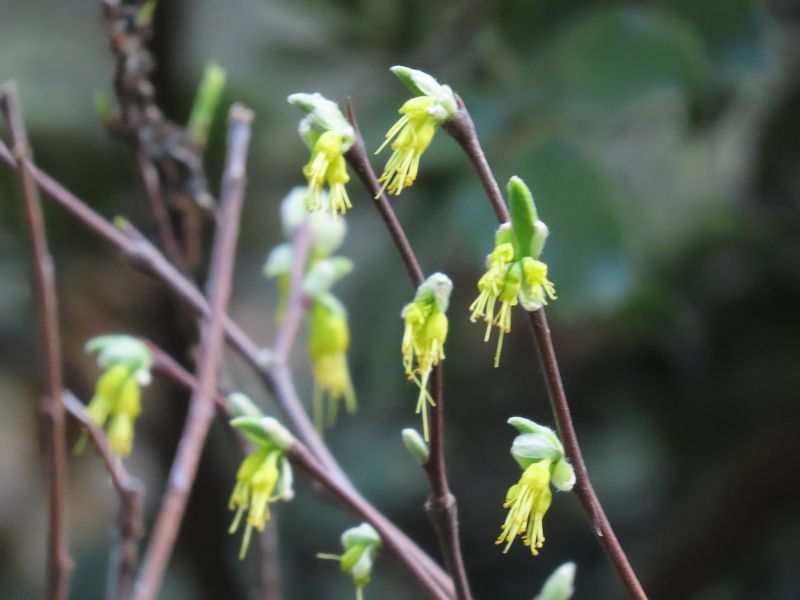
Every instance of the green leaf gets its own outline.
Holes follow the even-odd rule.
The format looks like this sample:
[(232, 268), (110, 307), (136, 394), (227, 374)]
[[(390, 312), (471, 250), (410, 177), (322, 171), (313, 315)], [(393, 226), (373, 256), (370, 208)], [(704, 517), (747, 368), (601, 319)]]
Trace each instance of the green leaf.
[(521, 178), (514, 176), (509, 181), (507, 187), (512, 223), (512, 227), (516, 244), (515, 249), (515, 260), (526, 256), (537, 258), (534, 254), (535, 245), (537, 213), (530, 190)]

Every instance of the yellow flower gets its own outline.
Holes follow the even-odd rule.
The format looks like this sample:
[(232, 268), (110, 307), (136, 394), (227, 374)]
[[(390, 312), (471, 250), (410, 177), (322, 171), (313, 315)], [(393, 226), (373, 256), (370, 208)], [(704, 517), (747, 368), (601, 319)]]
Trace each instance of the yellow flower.
[(324, 185), (328, 185), (328, 208), (333, 216), (343, 215), (352, 207), (345, 186), (349, 181), (344, 157), (345, 147), (345, 141), (342, 134), (332, 130), (322, 133), (314, 144), (310, 160), (303, 168), (303, 172), (308, 181), (308, 192), (306, 198), (306, 207), (308, 211), (313, 212), (324, 208), (320, 193)]
[(544, 262), (527, 257), (522, 260), (523, 283), (520, 292), (520, 299), (523, 305), (526, 310), (535, 310), (544, 305), (548, 305), (548, 299), (552, 301), (557, 299), (554, 284), (547, 278), (548, 268)]
[(533, 555), (537, 555), (545, 540), (542, 522), (545, 514), (550, 506), (552, 498), (552, 493), (549, 486), (551, 460), (544, 459), (533, 463), (524, 470), (518, 483), (509, 488), (503, 508), (509, 509), (508, 515), (501, 529), (501, 533), (495, 544), (506, 543), (503, 553), (507, 553), (517, 536), (521, 534), (524, 545), (529, 546)]
[(427, 389), (428, 381), (433, 367), (445, 359), (444, 346), (448, 331), (448, 320), (446, 314), (452, 283), (446, 275), (436, 273), (430, 277), (420, 286), (413, 302), (406, 305), (401, 314), (404, 321), (404, 332), (401, 344), (403, 366), (407, 377), (418, 385), (419, 391), (416, 412), (422, 414), (424, 440), (428, 441), (427, 405), (435, 406), (434, 400)]
[(237, 473), (236, 483), (229, 501), (229, 509), (237, 511), (229, 531), (232, 535), (237, 531), (243, 515), (247, 510), (248, 514), (239, 559), (243, 558), (247, 552), (253, 528), (262, 533), (270, 517), (269, 504), (281, 498), (280, 494), (275, 494), (275, 489), (281, 475), (279, 468), (279, 460), (283, 460), (281, 450), (268, 446), (263, 446), (245, 458)]
[(380, 153), (389, 143), (394, 151), (387, 162), (382, 175), (378, 180), (382, 186), (377, 198), (386, 190), (390, 194), (399, 195), (403, 189), (412, 185), (417, 177), (420, 158), (430, 144), (439, 124), (443, 119), (435, 99), (427, 96), (419, 96), (406, 101), (398, 111), (402, 116), (388, 131), (384, 142), (375, 154)]
[[(134, 434), (134, 424), (141, 411), (141, 387), (134, 370), (123, 364), (117, 364), (108, 368), (98, 380), (95, 393), (86, 411), (90, 419), (101, 428), (108, 426), (108, 440), (111, 451), (120, 456), (128, 456), (132, 450)], [(86, 439), (82, 437), (75, 449), (81, 451)]]
[(350, 375), (347, 359), (347, 352), (350, 341), (349, 327), (345, 309), (337, 300), (328, 294), (315, 302), (310, 312), (309, 323), (309, 352), (312, 364), (312, 370), (315, 381), (314, 398), (314, 415), (317, 426), (321, 430), (324, 424), (333, 425), (336, 420), (339, 402), (343, 399), (348, 413), (353, 414), (357, 408), (357, 402)]

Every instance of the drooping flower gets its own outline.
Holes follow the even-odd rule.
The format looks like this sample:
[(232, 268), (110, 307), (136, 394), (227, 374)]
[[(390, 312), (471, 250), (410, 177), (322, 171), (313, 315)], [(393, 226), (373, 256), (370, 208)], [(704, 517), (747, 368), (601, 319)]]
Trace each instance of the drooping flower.
[(245, 558), (253, 530), (263, 532), (271, 515), (269, 505), (280, 500), (287, 501), (293, 498), (293, 476), (290, 464), (284, 454), (293, 442), (293, 438), (276, 420), (269, 417), (252, 417), (246, 416), (233, 419), (230, 423), (242, 432), (257, 448), (244, 459), (237, 472), (235, 485), (229, 501), (229, 509), (236, 513), (229, 530), (232, 535), (237, 531), (246, 513), (246, 523), (239, 558)]
[(346, 309), (335, 297), (328, 293), (320, 296), (315, 300), (309, 314), (309, 349), (315, 385), (313, 410), (316, 424), (320, 430), (326, 425), (331, 426), (335, 424), (339, 404), (343, 399), (346, 411), (351, 414), (357, 410), (357, 404), (348, 366), (347, 353), (350, 341), (350, 335)]
[[(94, 395), (87, 408), (87, 415), (98, 426), (107, 430), (109, 446), (112, 452), (121, 457), (129, 456), (133, 446), (135, 422), (141, 411), (141, 386), (149, 383), (151, 378), (150, 371), (152, 356), (147, 346), (137, 339), (126, 335), (108, 335), (94, 338), (87, 343), (86, 348), (88, 352), (98, 352), (98, 363), (104, 370), (97, 382)], [(86, 438), (84, 434), (78, 442), (76, 448), (78, 452), (84, 447)]]
[(534, 556), (538, 554), (545, 541), (543, 519), (552, 502), (551, 483), (558, 491), (570, 491), (574, 485), (575, 479), (574, 471), (564, 456), (563, 446), (553, 431), (532, 421), (515, 416), (508, 422), (518, 429), (519, 433), (511, 447), (511, 453), (523, 470), (518, 482), (508, 489), (503, 507), (509, 510), (496, 544), (505, 544), (503, 552), (507, 553), (516, 538), (521, 537), (524, 545), (529, 547)]
[(327, 197), (320, 195), (324, 185), (328, 185), (327, 208), (334, 218), (346, 214), (348, 209), (352, 208), (345, 186), (349, 181), (345, 160), (343, 155), (344, 139), (342, 135), (334, 131), (325, 131), (315, 142), (309, 162), (302, 168), (308, 182), (308, 192), (305, 203), (306, 209), (310, 212), (315, 212), (323, 208), (322, 200)]
[(449, 86), (440, 84), (431, 76), (424, 72), (399, 66), (390, 69), (417, 95), (404, 103), (398, 111), (401, 117), (387, 132), (384, 142), (376, 152), (380, 153), (387, 145), (391, 145), (393, 153), (387, 162), (379, 181), (382, 186), (376, 198), (386, 191), (390, 194), (399, 195), (403, 189), (412, 186), (418, 174), (420, 158), (430, 145), (438, 127), (457, 111), (455, 96)]
[(363, 600), (363, 588), (370, 582), (376, 554), (382, 542), (381, 537), (369, 523), (364, 523), (346, 530), (341, 537), (341, 542), (344, 552), (340, 555), (324, 553), (317, 553), (318, 558), (338, 561), (343, 572), (350, 575), (356, 587), (356, 600)]
[[(520, 303), (526, 311), (537, 311), (550, 300), (556, 300), (555, 286), (548, 278), (548, 266), (539, 260), (548, 232), (546, 225), (537, 218), (532, 196), (522, 180), (513, 176), (508, 185), (512, 222), (502, 224), (495, 235), (495, 247), (487, 258), (487, 270), (477, 283), (479, 294), (470, 307), (470, 320), (475, 323), (479, 318), (486, 323), (485, 341), (489, 340), (492, 327), (496, 327), (499, 332), (494, 362), (496, 368), (499, 364), (504, 336), (511, 328), (511, 308)], [(496, 312), (496, 305), (499, 300), (500, 306)]]
[(405, 306), (401, 313), (405, 325), (401, 346), (404, 370), (408, 378), (416, 383), (419, 388), (416, 413), (422, 413), (423, 435), (427, 442), (428, 436), (427, 404), (434, 406), (435, 402), (427, 389), (429, 378), (433, 368), (445, 359), (444, 346), (448, 331), (448, 320), (446, 314), (453, 282), (443, 273), (434, 273), (419, 286), (413, 301)]
[[(303, 167), (303, 172), (308, 182), (308, 188), (305, 200), (306, 209), (311, 212), (324, 209), (329, 211), (334, 218), (345, 214), (352, 206), (345, 186), (349, 181), (344, 155), (351, 148), (355, 138), (355, 132), (336, 104), (317, 93), (311, 94), (298, 93), (289, 96), (287, 101), (308, 113), (299, 123), (299, 134), (312, 151), (309, 162)], [(322, 192), (327, 184), (329, 194), (325, 196)]]

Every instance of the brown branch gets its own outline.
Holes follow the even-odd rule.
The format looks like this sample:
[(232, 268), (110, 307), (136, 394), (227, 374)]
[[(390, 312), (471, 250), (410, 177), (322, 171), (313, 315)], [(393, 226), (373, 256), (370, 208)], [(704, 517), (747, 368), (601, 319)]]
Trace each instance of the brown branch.
[(0, 108), (7, 123), (12, 142), (13, 154), (12, 159), (24, 204), (24, 211), (29, 238), (33, 291), (38, 305), (42, 353), (45, 365), (44, 381), (45, 389), (40, 408), (49, 422), (49, 514), (48, 537), (48, 597), (52, 600), (67, 599), (70, 577), (75, 564), (69, 554), (68, 535), (65, 516), (67, 467), (66, 454), (66, 440), (61, 363), (61, 346), (58, 319), (58, 305), (53, 263), (48, 246), (38, 187), (33, 174), (32, 155), (19, 104), (16, 83), (10, 82), (0, 87)]
[[(590, 522), (593, 532), (607, 555), (629, 596), (637, 600), (646, 600), (646, 595), (622, 547), (614, 532), (591, 483), (578, 440), (562, 381), (553, 342), (544, 308), (528, 313), (541, 368), (546, 382), (551, 408), (560, 438), (564, 445), (567, 456), (574, 468), (576, 476), (575, 492)], [(474, 124), (462, 100), (458, 98), (459, 112), (444, 123), (444, 128), (459, 144), (473, 165), (500, 223), (507, 222), (511, 219), (502, 193), (482, 150)]]
[(105, 433), (88, 415), (83, 404), (67, 390), (64, 397), (64, 403), (68, 412), (86, 431), (110, 476), (111, 482), (119, 498), (120, 503), (118, 524), (119, 546), (117, 552), (117, 563), (114, 577), (109, 580), (108, 592), (106, 596), (109, 600), (127, 600), (131, 593), (138, 563), (138, 545), (142, 535), (142, 496), (140, 483), (128, 473), (121, 460), (112, 453)]
[[(456, 499), (450, 490), (446, 470), (444, 447), (444, 413), (443, 366), (439, 364), (433, 368), (431, 380), (431, 394), (435, 402), (431, 412), (430, 443), (430, 457), (424, 468), (430, 483), (431, 495), (425, 504), (426, 513), (434, 526), (447, 569), (453, 579), (456, 596), (459, 600), (470, 600), (471, 594), (462, 552), (459, 531)], [(348, 101), (348, 117), (355, 131), (355, 142), (346, 155), (346, 159), (375, 201), (376, 206), (406, 266), (412, 285), (416, 288), (424, 282), (424, 275), (418, 260), (404, 231), (380, 185), (369, 161), (352, 102)]]
[(238, 104), (231, 107), (229, 115), (228, 150), (218, 217), (218, 229), (215, 237), (207, 290), (211, 311), (202, 339), (197, 371), (198, 385), (192, 397), (186, 422), (181, 438), (141, 573), (136, 585), (135, 596), (138, 600), (152, 600), (156, 598), (180, 527), (208, 432), (214, 415), (214, 400), (217, 393), (217, 377), (223, 350), (225, 317), (231, 293), (236, 248), (245, 186), (247, 153), (251, 134), (252, 111)]
[(377, 177), (369, 161), (352, 102), (348, 101), (347, 107), (349, 119), (355, 131), (355, 140), (352, 146), (345, 155), (347, 163), (351, 166), (374, 201), (375, 205), (391, 236), (400, 254), (415, 288), (419, 286), (424, 280), (424, 273), (405, 233), (385, 193), (381, 191), (382, 187), (378, 182)]
[(449, 600), (450, 596), (442, 589), (431, 575), (406, 550), (405, 545), (398, 540), (395, 534), (395, 529), (384, 516), (375, 510), (372, 506), (357, 495), (352, 494), (350, 490), (328, 472), (300, 441), (296, 441), (287, 452), (287, 456), (294, 466), (321, 484), (333, 494), (348, 508), (371, 524), (381, 536), (389, 549), (402, 564), (416, 577), (430, 595), (437, 600)]
[[(154, 276), (180, 298), (197, 314), (208, 317), (210, 310), (208, 303), (197, 287), (182, 274), (145, 238), (129, 225), (119, 230), (44, 172), (32, 165), (31, 172), (41, 191), (89, 231), (120, 251), (122, 258), (130, 264)], [(228, 318), (225, 327), (228, 342), (258, 374), (282, 411), (290, 428), (306, 445), (329, 471), (345, 485), (350, 485), (348, 478), (336, 461), (319, 435), (304, 409), (295, 389), (290, 372), (282, 364), (264, 364), (260, 349), (244, 331)], [(388, 522), (387, 527), (394, 527), (397, 535), (404, 541), (405, 551), (416, 558), (434, 578), (442, 589), (452, 593), (453, 585), (449, 577), (431, 558), (398, 528)], [(14, 167), (15, 162), (8, 148), (0, 140), (0, 161), (10, 168)]]
[(276, 336), (272, 351), (275, 358), (283, 362), (288, 360), (290, 351), (298, 332), (309, 301), (303, 290), (303, 277), (312, 241), (310, 227), (305, 219), (293, 232), (292, 247), (292, 259), (290, 275), (290, 288), (286, 311)]

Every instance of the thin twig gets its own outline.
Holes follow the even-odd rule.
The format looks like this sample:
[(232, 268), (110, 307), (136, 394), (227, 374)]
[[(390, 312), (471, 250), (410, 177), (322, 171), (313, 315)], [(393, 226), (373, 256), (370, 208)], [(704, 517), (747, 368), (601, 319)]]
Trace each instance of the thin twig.
[[(594, 534), (603, 548), (630, 597), (639, 600), (646, 600), (646, 595), (631, 565), (614, 532), (591, 483), (578, 440), (562, 381), (553, 342), (544, 308), (528, 313), (534, 340), (538, 351), (540, 365), (545, 378), (553, 416), (567, 455), (574, 468), (576, 476), (575, 493), (588, 517)], [(458, 98), (459, 112), (445, 123), (444, 128), (459, 144), (473, 165), (496, 214), (499, 222), (509, 222), (510, 216), (501, 191), (482, 150), (474, 124), (462, 100)]]
[[(360, 506), (369, 516), (370, 523), (374, 520), (380, 522), (383, 529), (382, 536), (391, 541), (392, 547), (401, 548), (402, 552), (410, 557), (415, 558), (415, 554), (397, 528), (364, 500), (349, 485), (342, 482), (329, 469), (324, 468), (326, 474), (323, 479), (319, 479), (317, 470), (322, 468), (315, 457), (314, 462), (318, 465), (318, 469), (307, 472), (310, 477), (329, 487), (340, 503), (346, 507)], [(151, 342), (147, 342), (154, 358), (153, 366), (154, 370), (170, 378), (189, 389), (194, 391), (198, 389), (198, 380), (182, 367), (157, 346)], [(426, 568), (427, 577), (431, 577), (439, 592), (450, 598), (449, 593), (444, 590)], [(218, 404), (225, 402), (225, 398), (220, 394), (217, 399)], [(338, 483), (331, 489), (329, 482), (334, 480)], [(306, 453), (310, 452), (305, 448)]]
[(153, 220), (161, 247), (170, 261), (182, 271), (186, 271), (188, 261), (182, 252), (165, 202), (160, 187), (158, 173), (156, 168), (141, 148), (137, 147), (135, 151), (137, 165), (148, 202), (151, 216)]
[(379, 183), (369, 160), (352, 103), (348, 101), (347, 107), (349, 119), (355, 131), (355, 140), (352, 146), (345, 155), (346, 161), (356, 173), (372, 198), (400, 254), (415, 288), (419, 286), (424, 280), (424, 273), (405, 233), (386, 195), (382, 191), (382, 187)]
[(208, 432), (214, 415), (214, 399), (217, 394), (217, 377), (223, 350), (225, 316), (230, 298), (240, 218), (245, 186), (247, 153), (251, 134), (252, 111), (239, 104), (232, 106), (229, 115), (228, 152), (218, 215), (218, 229), (215, 236), (207, 294), (211, 310), (203, 336), (197, 371), (198, 387), (193, 394), (186, 423), (181, 438), (141, 573), (136, 585), (135, 596), (138, 600), (152, 600), (156, 598), (180, 527)]
[[(33, 165), (31, 172), (41, 191), (89, 231), (117, 249), (125, 261), (158, 279), (197, 314), (207, 318), (211, 311), (208, 303), (197, 287), (182, 274), (145, 238), (130, 226), (118, 229), (48, 175)], [(332, 475), (351, 488), (353, 494), (358, 494), (314, 427), (300, 400), (288, 369), (278, 362), (264, 363), (261, 350), (241, 328), (228, 318), (224, 327), (230, 344), (258, 374), (282, 411), (289, 426)], [(394, 528), (394, 533), (405, 545), (405, 551), (416, 558), (447, 593), (452, 595), (453, 583), (439, 565), (396, 526), (388, 522), (387, 527)], [(13, 169), (15, 162), (8, 148), (0, 140), (0, 162)]]
[(7, 123), (12, 142), (14, 164), (24, 205), (24, 210), (29, 239), (33, 290), (38, 306), (42, 350), (45, 366), (44, 381), (46, 386), (40, 408), (49, 421), (49, 514), (48, 537), (48, 597), (52, 600), (63, 600), (67, 598), (70, 578), (74, 563), (69, 553), (67, 528), (65, 515), (67, 466), (66, 455), (66, 440), (61, 362), (61, 346), (58, 319), (58, 309), (53, 262), (48, 246), (38, 187), (33, 174), (32, 154), (18, 99), (16, 83), (10, 82), (0, 87), (0, 108)]
[(420, 582), (431, 596), (438, 600), (449, 600), (450, 596), (443, 591), (427, 571), (408, 553), (403, 545), (399, 544), (394, 532), (394, 528), (389, 526), (388, 520), (360, 497), (354, 495), (337, 479), (332, 477), (328, 472), (301, 442), (297, 441), (288, 449), (287, 456), (294, 466), (322, 484), (351, 510), (371, 524), (379, 533), (392, 553)]
[(284, 362), (288, 360), (289, 354), (300, 327), (304, 315), (308, 307), (309, 300), (303, 290), (303, 276), (309, 253), (312, 239), (309, 223), (305, 220), (294, 229), (292, 243), (292, 260), (290, 274), (290, 288), (286, 311), (276, 336), (273, 348), (273, 354), (276, 359)]
[(120, 502), (118, 525), (119, 544), (116, 553), (116, 568), (111, 570), (116, 574), (109, 581), (107, 597), (110, 600), (127, 600), (132, 592), (138, 561), (138, 547), (142, 534), (142, 495), (140, 482), (127, 472), (122, 461), (112, 453), (105, 433), (88, 415), (83, 404), (67, 390), (64, 397), (64, 404), (70, 415), (84, 428), (97, 451), (109, 475)]
[[(449, 487), (446, 469), (444, 449), (444, 411), (443, 368), (441, 363), (433, 368), (431, 380), (431, 393), (434, 403), (431, 413), (430, 442), (430, 457), (424, 468), (430, 483), (431, 495), (425, 504), (426, 512), (434, 527), (448, 571), (453, 579), (457, 600), (470, 600), (471, 594), (461, 549), (456, 500)], [(413, 286), (417, 288), (424, 280), (423, 271), (400, 222), (380, 185), (369, 161), (352, 102), (348, 101), (348, 117), (355, 131), (355, 142), (346, 155), (346, 159), (370, 194), (405, 264)]]

